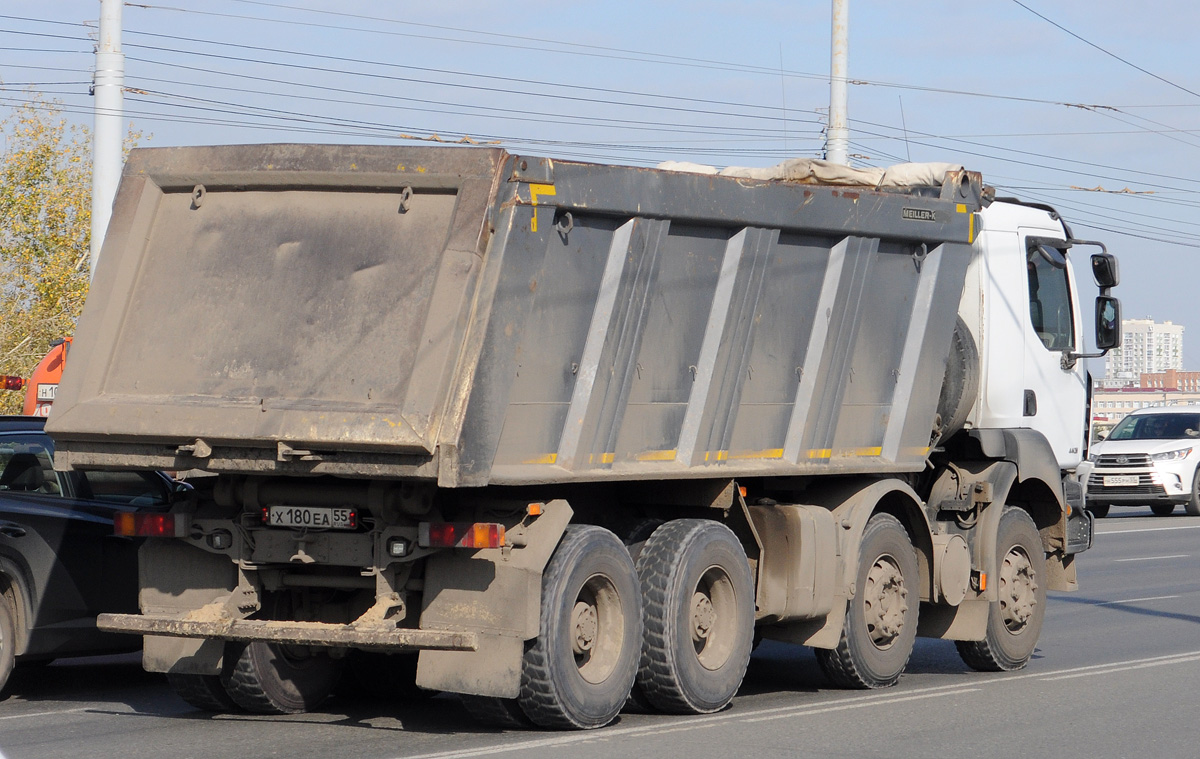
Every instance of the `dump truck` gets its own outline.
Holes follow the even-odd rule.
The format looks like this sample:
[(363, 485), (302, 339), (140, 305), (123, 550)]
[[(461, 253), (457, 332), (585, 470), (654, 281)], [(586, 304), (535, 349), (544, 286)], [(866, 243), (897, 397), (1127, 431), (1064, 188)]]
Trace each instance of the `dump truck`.
[[(347, 666), (383, 685), (459, 693), (470, 712), (491, 723), (573, 729), (605, 726), (628, 704), (671, 713), (712, 713), (733, 701), (758, 638), (811, 646), (832, 683), (857, 689), (890, 686), (903, 674), (917, 635), (954, 640), (965, 663), (976, 670), (1017, 670), (1034, 652), (1050, 591), (1077, 588), (1075, 557), (1090, 546), (1094, 526), (1074, 471), (1088, 447), (1087, 341), (1101, 352), (1118, 341), (1117, 260), (1099, 244), (1076, 239), (1052, 207), (1001, 199), (963, 167), (911, 166), (860, 176), (817, 162), (790, 161), (776, 172), (601, 165), (506, 153), (502, 148), (263, 145), (132, 150), (123, 175), (105, 245), (49, 424), (60, 469), (181, 469), (210, 475), (167, 512), (125, 521), (124, 534), (149, 536), (140, 553), (140, 614), (102, 616), (101, 628), (145, 636), (144, 663), (200, 709), (291, 713), (317, 707)], [(1071, 261), (1085, 248), (1099, 292), (1094, 306), (1081, 302)]]

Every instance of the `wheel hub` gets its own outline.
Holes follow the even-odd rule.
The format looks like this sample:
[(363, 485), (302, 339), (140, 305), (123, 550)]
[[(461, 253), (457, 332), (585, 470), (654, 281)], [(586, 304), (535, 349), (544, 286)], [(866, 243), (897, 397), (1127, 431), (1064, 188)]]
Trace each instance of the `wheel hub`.
[(1000, 575), (999, 602), (1003, 621), (1008, 630), (1015, 633), (1023, 630), (1036, 611), (1038, 586), (1034, 569), (1027, 555), (1018, 547), (1014, 547), (1007, 554), (1002, 565)]
[(697, 592), (693, 594), (692, 605), (692, 637), (694, 642), (699, 642), (708, 638), (716, 620), (716, 613), (711, 599), (705, 593)]
[(905, 617), (908, 609), (907, 598), (908, 593), (901, 570), (890, 556), (881, 556), (872, 566), (867, 575), (863, 590), (863, 600), (867, 627), (873, 643), (879, 648), (889, 648), (903, 631)]
[(576, 655), (584, 654), (593, 648), (598, 630), (598, 614), (595, 606), (584, 601), (578, 601), (572, 611), (573, 649)]

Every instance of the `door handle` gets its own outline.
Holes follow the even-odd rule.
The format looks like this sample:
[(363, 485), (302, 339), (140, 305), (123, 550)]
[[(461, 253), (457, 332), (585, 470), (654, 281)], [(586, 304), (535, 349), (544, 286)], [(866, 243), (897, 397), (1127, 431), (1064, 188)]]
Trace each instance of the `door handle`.
[(0, 535), (12, 538), (19, 538), (25, 536), (27, 533), (26, 529), (14, 523), (8, 522), (0, 522)]

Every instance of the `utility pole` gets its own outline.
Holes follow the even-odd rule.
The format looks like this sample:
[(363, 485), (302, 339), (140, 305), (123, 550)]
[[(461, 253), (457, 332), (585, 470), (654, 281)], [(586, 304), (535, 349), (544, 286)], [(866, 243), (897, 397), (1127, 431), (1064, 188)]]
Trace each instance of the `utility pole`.
[(94, 276), (122, 169), (124, 127), (123, 120), (124, 58), (121, 48), (122, 14), (123, 0), (101, 0), (101, 11), (93, 86), (94, 106), (90, 266)]
[(849, 136), (847, 112), (848, 42), (848, 0), (832, 0), (832, 25), (830, 103), (825, 154), (825, 159), (836, 164), (848, 165), (848, 150)]

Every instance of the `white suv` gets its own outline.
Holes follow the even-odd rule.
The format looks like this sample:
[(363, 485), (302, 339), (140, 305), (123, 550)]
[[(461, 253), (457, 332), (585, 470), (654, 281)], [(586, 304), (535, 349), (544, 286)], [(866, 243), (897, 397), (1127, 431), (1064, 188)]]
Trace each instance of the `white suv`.
[(1098, 517), (1106, 516), (1111, 505), (1129, 506), (1149, 505), (1155, 515), (1170, 515), (1177, 504), (1184, 504), (1188, 515), (1200, 516), (1200, 481), (1197, 470), (1200, 459), (1200, 405), (1143, 409), (1132, 413), (1117, 424), (1106, 439), (1092, 446), (1089, 457), (1093, 469), (1087, 479), (1087, 507)]

